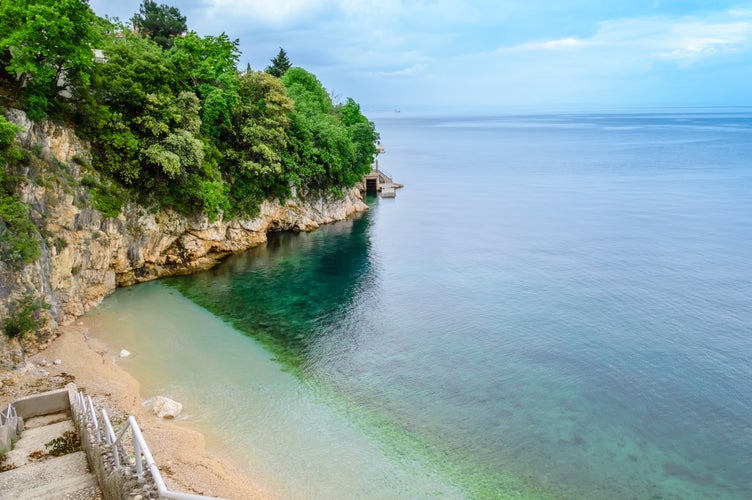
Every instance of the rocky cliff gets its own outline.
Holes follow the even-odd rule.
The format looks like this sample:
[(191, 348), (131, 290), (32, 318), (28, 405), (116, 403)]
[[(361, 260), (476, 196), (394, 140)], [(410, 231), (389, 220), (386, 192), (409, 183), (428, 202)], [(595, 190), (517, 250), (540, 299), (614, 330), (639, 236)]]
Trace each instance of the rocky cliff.
[[(31, 207), (33, 219), (43, 237), (41, 256), (36, 262), (15, 271), (0, 261), (0, 318), (7, 317), (9, 304), (27, 292), (43, 297), (51, 306), (48, 324), (30, 343), (31, 353), (53, 339), (57, 324), (67, 324), (93, 307), (116, 288), (167, 276), (190, 273), (212, 267), (227, 255), (264, 243), (268, 232), (285, 230), (309, 231), (367, 209), (356, 188), (342, 197), (302, 199), (296, 196), (284, 202), (270, 201), (263, 202), (259, 217), (246, 220), (221, 220), (212, 223), (204, 216), (185, 217), (170, 210), (150, 210), (134, 203), (127, 203), (117, 218), (107, 218), (93, 208), (88, 188), (81, 184), (82, 176), (95, 174), (85, 166), (91, 162), (88, 144), (79, 139), (71, 129), (48, 122), (31, 123), (21, 111), (10, 110), (6, 117), (24, 128), (17, 139), (21, 146), (40, 159), (37, 168), (29, 168), (25, 175), (30, 180), (21, 187), (20, 198)], [(10, 359), (17, 350), (3, 335), (0, 339), (0, 359)]]

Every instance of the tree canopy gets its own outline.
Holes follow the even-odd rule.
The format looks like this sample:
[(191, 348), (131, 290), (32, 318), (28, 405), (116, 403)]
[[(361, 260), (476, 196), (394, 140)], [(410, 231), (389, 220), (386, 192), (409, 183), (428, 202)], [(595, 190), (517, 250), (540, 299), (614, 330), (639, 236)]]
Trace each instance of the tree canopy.
[[(123, 198), (112, 193), (124, 192), (146, 203), (169, 207), (186, 214), (202, 212), (211, 217), (257, 214), (261, 201), (271, 197), (286, 198), (294, 188), (300, 192), (339, 192), (359, 181), (373, 161), (378, 133), (353, 100), (338, 105), (315, 76), (302, 68), (292, 67), (283, 48), (266, 71), (238, 71), (239, 43), (226, 35), (202, 36), (186, 29), (186, 20), (176, 8), (145, 0), (133, 21), (140, 29), (133, 34), (126, 26), (95, 17), (84, 0), (0, 0), (0, 62), (0, 85), (5, 90), (0, 96), (19, 93), (13, 104), (23, 106), (35, 120), (48, 114), (76, 124), (77, 133), (91, 142), (94, 167), (104, 176), (103, 184), (91, 186), (95, 202), (107, 198), (103, 213), (116, 216)], [(94, 63), (92, 50), (96, 48), (106, 55)]]
[(5, 72), (16, 79), (14, 95), (21, 98), (31, 119), (39, 119), (55, 107), (63, 104), (65, 100), (60, 95), (61, 91), (75, 87), (86, 87), (89, 83), (89, 73), (93, 64), (92, 49), (102, 40), (96, 28), (98, 21), (86, 2), (81, 0), (1, 0), (0, 5), (0, 51)]
[(134, 25), (142, 35), (150, 38), (163, 48), (167, 49), (172, 47), (174, 39), (183, 33), (187, 30), (187, 18), (181, 14), (178, 8), (163, 4), (159, 5), (153, 0), (143, 0), (138, 12), (130, 19)]

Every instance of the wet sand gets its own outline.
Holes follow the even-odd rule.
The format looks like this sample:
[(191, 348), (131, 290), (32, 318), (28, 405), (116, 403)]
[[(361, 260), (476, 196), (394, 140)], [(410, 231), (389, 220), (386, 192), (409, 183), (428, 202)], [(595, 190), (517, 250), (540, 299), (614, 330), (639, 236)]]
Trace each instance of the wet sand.
[[(135, 415), (168, 487), (172, 490), (235, 499), (252, 499), (273, 498), (271, 494), (240, 471), (236, 466), (206, 450), (204, 436), (200, 433), (168, 421), (159, 419), (153, 414), (150, 406), (141, 404), (145, 398), (139, 392), (139, 383), (129, 374), (115, 364), (115, 359), (104, 344), (87, 336), (85, 326), (66, 326), (59, 329), (59, 335), (47, 349), (29, 359), (28, 368), (23, 375), (19, 371), (0, 373), (0, 379), (5, 380), (0, 398), (4, 404), (21, 395), (39, 392), (73, 381), (82, 390), (93, 397), (106, 398), (108, 411), (114, 416)], [(50, 362), (59, 358), (62, 364), (40, 367), (36, 364), (43, 360)]]

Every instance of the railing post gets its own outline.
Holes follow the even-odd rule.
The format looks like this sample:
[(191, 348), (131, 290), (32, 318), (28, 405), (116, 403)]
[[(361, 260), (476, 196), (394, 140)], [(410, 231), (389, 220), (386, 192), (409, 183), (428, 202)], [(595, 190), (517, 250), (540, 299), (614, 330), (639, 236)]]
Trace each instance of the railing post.
[(109, 418), (105, 409), (101, 409), (106, 444), (110, 447), (112, 452), (115, 465), (115, 467), (119, 467), (121, 463), (118, 449), (115, 436)]
[(93, 425), (97, 443), (101, 443), (101, 436), (99, 431), (99, 427), (91, 396), (88, 396), (88, 400), (90, 411), (91, 416), (93, 421)]
[(86, 408), (84, 395), (82, 391), (78, 391), (76, 399), (77, 405), (77, 417), (79, 421), (79, 424), (82, 428), (86, 426)]
[[(115, 433), (106, 410), (101, 408), (102, 425), (99, 424), (91, 396), (85, 396), (81, 391), (73, 402), (77, 407), (81, 406), (81, 418), (85, 429), (91, 428), (96, 433), (99, 452), (105, 453), (108, 446), (112, 452), (112, 460), (116, 468), (122, 467), (121, 460), (127, 460), (127, 453), (124, 459), (120, 458), (119, 446), (125, 447), (123, 440), (126, 432), (130, 429), (133, 450), (135, 454), (135, 469), (139, 483), (148, 483), (150, 490), (152, 481), (160, 498), (174, 500), (220, 500), (213, 497), (177, 492), (173, 492), (168, 490), (135, 418), (131, 415), (118, 433)], [(9, 416), (16, 408), (10, 408), (5, 411)], [(132, 470), (123, 471), (123, 473), (132, 474)], [(4, 412), (0, 409), (0, 421)], [(149, 478), (145, 477), (148, 469)], [(91, 425), (87, 422), (91, 418)], [(130, 450), (130, 446), (126, 449)]]
[[(142, 482), (145, 480), (143, 476), (142, 452), (141, 447), (139, 440), (134, 438), (133, 443), (135, 455), (135, 461), (136, 471), (140, 481)], [(131, 432), (133, 436), (133, 431), (131, 431)]]

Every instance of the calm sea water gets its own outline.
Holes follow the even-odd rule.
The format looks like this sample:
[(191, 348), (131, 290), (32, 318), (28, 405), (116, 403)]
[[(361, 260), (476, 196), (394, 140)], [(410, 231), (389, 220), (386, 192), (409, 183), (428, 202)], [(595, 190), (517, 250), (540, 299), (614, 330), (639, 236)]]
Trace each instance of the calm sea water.
[[(267, 246), (229, 259), (213, 271), (167, 281), (168, 285), (262, 343), (324, 405), (354, 425), (397, 463), (419, 464), (411, 477), (421, 483), (423, 474), (439, 474), (468, 497), (643, 498), (750, 498), (752, 489), (752, 110), (676, 110), (668, 112), (462, 117), (383, 115), (376, 119), (386, 150), (379, 164), (407, 186), (393, 199), (370, 199), (371, 211), (362, 217), (308, 234), (274, 234)], [(354, 446), (344, 440), (327, 453), (335, 454)], [(341, 480), (335, 475), (313, 479), (334, 484)]]

